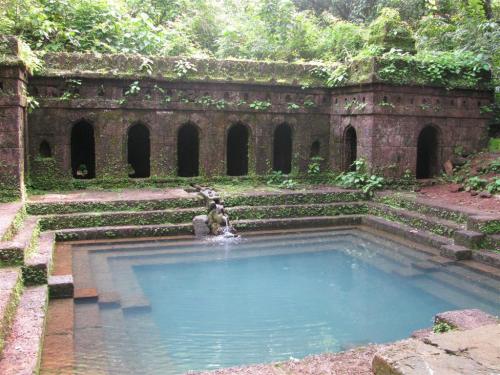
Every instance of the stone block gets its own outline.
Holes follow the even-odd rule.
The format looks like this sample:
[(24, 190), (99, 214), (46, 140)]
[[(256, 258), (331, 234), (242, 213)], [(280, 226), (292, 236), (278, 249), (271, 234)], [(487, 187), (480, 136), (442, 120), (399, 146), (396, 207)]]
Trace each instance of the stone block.
[(484, 239), (485, 235), (481, 233), (473, 231), (465, 230), (455, 231), (453, 236), (455, 245), (463, 246), (470, 248), (479, 248), (482, 240)]
[(198, 215), (193, 218), (193, 228), (195, 236), (200, 237), (207, 236), (210, 232), (210, 230), (208, 226), (208, 219), (207, 215)]
[(73, 298), (74, 289), (73, 276), (71, 275), (58, 275), (56, 276), (50, 276), (48, 279), (49, 292), (50, 298)]
[(435, 323), (446, 323), (460, 330), (467, 330), (477, 328), (482, 326), (494, 324), (499, 323), (499, 320), (497, 318), (478, 309), (468, 309), (464, 310), (457, 310), (449, 311), (437, 314), (434, 319)]
[(443, 245), (440, 249), (440, 253), (442, 256), (457, 260), (467, 260), (471, 259), (472, 255), (472, 251), (462, 246), (454, 245)]

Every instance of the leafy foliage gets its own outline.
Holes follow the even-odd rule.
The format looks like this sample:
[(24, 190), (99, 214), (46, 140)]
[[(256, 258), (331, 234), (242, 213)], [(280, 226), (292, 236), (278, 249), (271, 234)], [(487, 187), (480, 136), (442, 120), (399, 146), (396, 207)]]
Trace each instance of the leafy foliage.
[(341, 186), (348, 188), (360, 189), (367, 195), (371, 196), (375, 190), (383, 189), (384, 183), (384, 179), (383, 177), (368, 173), (366, 163), (364, 159), (357, 159), (353, 164), (356, 170), (348, 172), (343, 172), (336, 178), (336, 182)]

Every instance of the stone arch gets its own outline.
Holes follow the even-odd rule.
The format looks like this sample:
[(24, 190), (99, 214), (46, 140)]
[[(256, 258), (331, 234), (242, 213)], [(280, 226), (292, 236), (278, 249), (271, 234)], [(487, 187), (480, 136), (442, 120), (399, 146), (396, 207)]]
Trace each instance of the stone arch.
[(48, 158), (52, 157), (52, 151), (50, 145), (47, 140), (42, 140), (42, 141), (39, 146), (39, 156), (43, 158)]
[(280, 171), (285, 174), (289, 174), (292, 169), (292, 128), (286, 123), (282, 123), (276, 127), (274, 131), (273, 144), (273, 170)]
[(354, 162), (357, 158), (357, 134), (355, 128), (349, 124), (344, 131), (343, 140), (343, 171), (351, 171), (356, 169), (353, 165)]
[(191, 122), (187, 122), (179, 127), (177, 134), (177, 175), (183, 177), (189, 177), (198, 176), (199, 174), (199, 130), (197, 126)]
[(227, 134), (226, 155), (227, 175), (232, 176), (240, 176), (248, 174), (249, 158), (249, 149), (250, 131), (248, 127), (242, 123), (238, 122), (230, 126)]
[(72, 174), (74, 178), (79, 178), (90, 179), (95, 177), (95, 148), (94, 127), (88, 122), (84, 120), (81, 120), (73, 125), (71, 132), (71, 162)]
[(440, 171), (439, 142), (439, 129), (432, 125), (426, 125), (420, 132), (418, 136), (417, 143), (416, 172), (416, 176), (418, 179), (431, 178), (437, 175)]
[(150, 131), (148, 127), (141, 123), (136, 123), (129, 127), (127, 134), (127, 161), (130, 168), (129, 173), (129, 177), (136, 178), (145, 178), (150, 177)]

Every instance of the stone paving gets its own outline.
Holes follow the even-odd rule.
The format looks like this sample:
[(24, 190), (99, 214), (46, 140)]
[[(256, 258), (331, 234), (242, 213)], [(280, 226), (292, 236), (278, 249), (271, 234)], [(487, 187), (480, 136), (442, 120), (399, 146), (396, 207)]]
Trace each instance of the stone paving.
[(161, 189), (125, 189), (118, 191), (104, 191), (92, 190), (76, 191), (39, 195), (33, 195), (29, 197), (28, 202), (58, 203), (69, 202), (102, 201), (136, 200), (170, 199), (185, 198), (193, 198), (197, 197), (197, 193), (190, 193), (180, 188), (163, 188)]

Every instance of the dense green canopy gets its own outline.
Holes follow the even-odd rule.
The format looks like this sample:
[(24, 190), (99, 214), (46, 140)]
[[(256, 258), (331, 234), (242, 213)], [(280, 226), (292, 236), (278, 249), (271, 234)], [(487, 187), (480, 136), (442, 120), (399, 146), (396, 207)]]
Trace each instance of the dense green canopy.
[(377, 55), (394, 48), (424, 54), (437, 52), (472, 53), (486, 61), (498, 58), (500, 31), (495, 16), (499, 14), (500, 6), (481, 0), (251, 0), (0, 0), (0, 33), (21, 36), (34, 50), (63, 51), (134, 52), (145, 54), (247, 58), (251, 59), (336, 61), (350, 59), (358, 55)]

